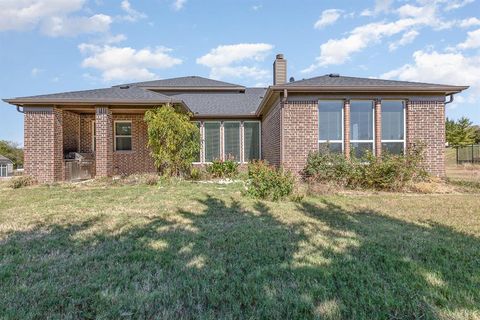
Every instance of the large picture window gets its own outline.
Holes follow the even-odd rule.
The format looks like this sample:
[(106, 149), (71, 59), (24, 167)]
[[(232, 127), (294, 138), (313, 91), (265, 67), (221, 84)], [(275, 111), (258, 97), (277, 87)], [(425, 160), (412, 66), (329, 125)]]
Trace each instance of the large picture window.
[(381, 110), (382, 134), (381, 139), (382, 151), (392, 154), (404, 154), (405, 148), (405, 105), (404, 101), (396, 100), (383, 100), (381, 104)]
[(319, 128), (319, 137), (318, 142), (320, 151), (325, 150), (329, 150), (330, 152), (341, 153), (343, 152), (343, 110), (344, 102), (340, 100), (336, 101), (319, 101), (318, 111), (319, 115), (319, 119), (318, 124)]
[(225, 160), (233, 160), (239, 162), (240, 160), (240, 122), (224, 122), (224, 156)]
[(132, 122), (130, 121), (116, 121), (115, 124), (115, 151), (131, 151), (132, 149)]
[(374, 105), (372, 100), (352, 100), (350, 103), (350, 136), (351, 148), (355, 156), (359, 158), (365, 155), (366, 150), (373, 152), (374, 150)]
[(244, 162), (247, 162), (260, 159), (260, 122), (256, 121), (245, 121), (243, 125), (244, 129)]
[(204, 122), (204, 130), (205, 158), (205, 162), (211, 162), (216, 159), (220, 159), (220, 122)]

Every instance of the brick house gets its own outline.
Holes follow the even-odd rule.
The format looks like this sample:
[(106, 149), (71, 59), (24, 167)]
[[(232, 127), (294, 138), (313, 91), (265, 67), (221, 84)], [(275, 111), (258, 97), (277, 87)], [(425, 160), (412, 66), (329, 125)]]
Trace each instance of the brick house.
[(196, 162), (202, 164), (231, 156), (241, 163), (260, 158), (298, 173), (303, 169), (308, 154), (324, 145), (334, 152), (344, 153), (347, 157), (353, 152), (359, 156), (368, 149), (378, 156), (383, 152), (403, 153), (415, 142), (420, 141), (426, 144), (424, 166), (435, 176), (444, 176), (445, 104), (453, 100), (453, 95), (469, 87), (349, 77), (332, 74), (296, 81), (287, 81), (287, 62), (280, 53), (273, 64), (273, 84), (267, 88), (249, 88), (239, 85), (194, 76), (127, 84), (100, 89), (4, 99), (24, 114), (25, 173), (33, 176), (40, 182), (62, 181), (68, 179), (65, 156), (72, 152), (90, 156), (93, 162), (92, 175), (98, 177), (156, 171), (147, 146), (147, 127), (143, 119), (146, 110), (169, 102), (191, 113), (201, 132), (202, 150)]

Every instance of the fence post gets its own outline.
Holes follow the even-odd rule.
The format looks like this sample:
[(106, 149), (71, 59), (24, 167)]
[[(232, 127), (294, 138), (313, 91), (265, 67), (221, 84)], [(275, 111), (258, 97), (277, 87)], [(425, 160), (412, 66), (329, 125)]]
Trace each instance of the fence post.
[(457, 147), (455, 147), (456, 151), (456, 163), (458, 166), (459, 162), (459, 148)]
[(474, 164), (474, 146), (472, 143), (472, 150), (471, 159), (471, 163)]

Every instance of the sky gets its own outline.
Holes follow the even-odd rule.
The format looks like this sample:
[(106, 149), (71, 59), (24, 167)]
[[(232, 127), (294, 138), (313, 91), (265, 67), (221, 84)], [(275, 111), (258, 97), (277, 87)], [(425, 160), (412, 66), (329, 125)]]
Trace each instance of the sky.
[[(454, 119), (465, 116), (480, 125), (480, 0), (387, 0), (353, 1), (294, 0), (290, 1), (262, 0), (0, 0), (0, 98), (5, 98), (106, 87), (121, 83), (193, 75), (202, 76), (248, 86), (269, 86), (272, 82), (272, 63), (277, 53), (283, 53), (288, 62), (288, 78), (293, 77), (297, 80), (332, 73), (349, 76), (381, 78), (458, 85), (469, 85), (470, 89), (455, 97), (454, 103), (447, 105), (447, 116)], [(12, 106), (0, 101), (0, 139), (23, 143), (23, 116)]]

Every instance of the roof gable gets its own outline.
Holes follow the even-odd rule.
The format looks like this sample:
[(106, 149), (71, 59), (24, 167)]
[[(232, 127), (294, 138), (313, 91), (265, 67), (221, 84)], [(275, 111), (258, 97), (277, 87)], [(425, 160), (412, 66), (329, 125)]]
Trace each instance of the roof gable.
[[(154, 87), (163, 88), (171, 88), (175, 89), (182, 88), (218, 88), (233, 89), (244, 88), (243, 86), (236, 84), (229, 83), (197, 76), (188, 76), (184, 77), (180, 77), (167, 79), (133, 83), (127, 84), (131, 86), (141, 87), (156, 88)], [(120, 85), (116, 87), (124, 86)]]

